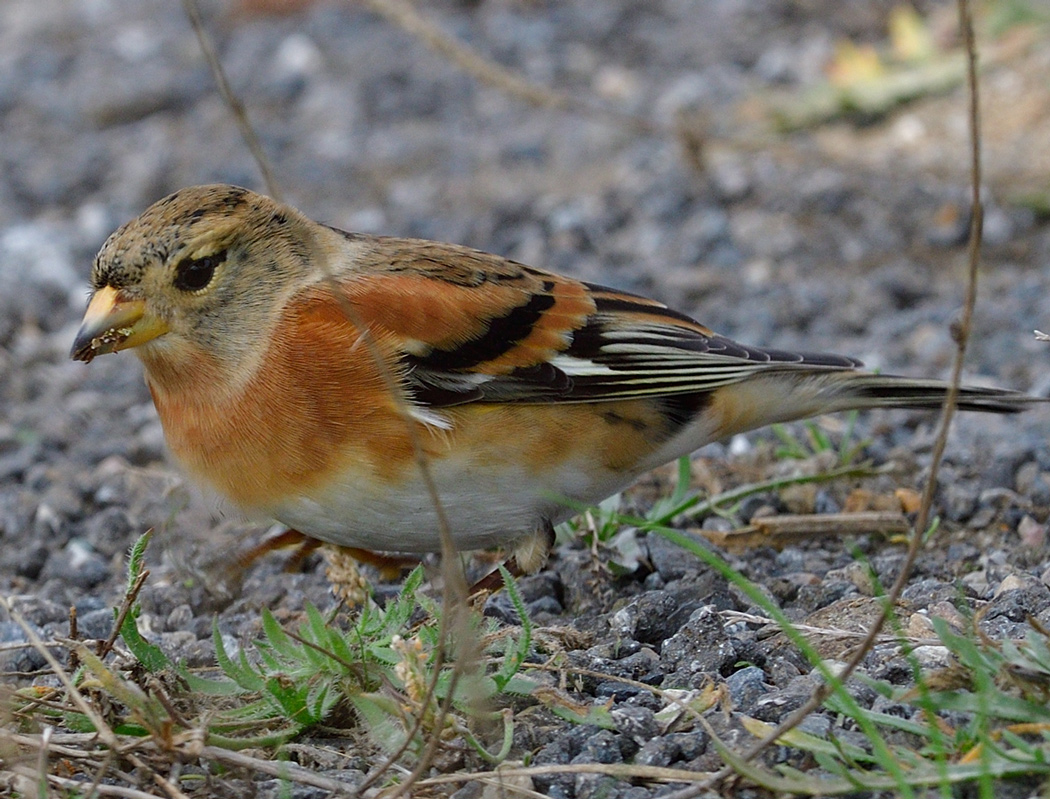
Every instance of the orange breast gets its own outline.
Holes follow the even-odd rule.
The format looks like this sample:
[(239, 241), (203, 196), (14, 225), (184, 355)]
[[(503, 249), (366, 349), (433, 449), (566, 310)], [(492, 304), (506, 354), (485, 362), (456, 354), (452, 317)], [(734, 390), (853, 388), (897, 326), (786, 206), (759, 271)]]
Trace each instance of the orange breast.
[(143, 354), (149, 384), (171, 450), (189, 472), (244, 508), (268, 508), (285, 496), (307, 493), (325, 482), (331, 470), (349, 461), (360, 461), (362, 468), (392, 477), (415, 459), (406, 424), (421, 426), (402, 417), (365, 342), (338, 309), (329, 304), (303, 303), (292, 309), (276, 328), (269, 351), (241, 390), (229, 391), (231, 381), (214, 358), (199, 349), (156, 357)]
[[(453, 429), (436, 430), (403, 416), (366, 342), (335, 303), (301, 302), (294, 306), (277, 327), (267, 353), (255, 371), (237, 391), (215, 359), (196, 347), (180, 353), (142, 353), (149, 384), (172, 452), (188, 472), (243, 508), (267, 511), (296, 496), (320, 496), (327, 485), (343, 482), (350, 473), (381, 496), (384, 484), (414, 478), (416, 466), (411, 430), (435, 470), (442, 459), (453, 455), (457, 464), (488, 471), (510, 465), (509, 473), (532, 475), (533, 486), (506, 485), (506, 493), (532, 488), (553, 493), (565, 492), (563, 486), (545, 484), (560, 466), (574, 463), (574, 495), (585, 502), (600, 500), (609, 485), (627, 482), (668, 433), (668, 422), (656, 404), (646, 400), (586, 404), (498, 405), (473, 404), (442, 410)], [(389, 365), (395, 362), (393, 342), (380, 338), (375, 342)]]

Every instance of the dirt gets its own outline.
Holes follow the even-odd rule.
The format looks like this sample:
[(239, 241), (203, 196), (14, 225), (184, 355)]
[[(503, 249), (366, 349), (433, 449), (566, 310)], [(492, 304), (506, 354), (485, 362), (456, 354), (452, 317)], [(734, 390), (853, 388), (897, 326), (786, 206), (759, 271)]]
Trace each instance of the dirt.
[[(962, 299), (969, 211), (965, 89), (919, 99), (871, 120), (840, 120), (788, 134), (777, 133), (764, 114), (774, 97), (798, 97), (817, 84), (842, 37), (884, 45), (889, 3), (705, 2), (441, 2), (418, 6), (442, 30), (534, 83), (601, 102), (651, 121), (659, 130), (643, 132), (604, 116), (534, 107), (468, 75), (400, 29), (352, 3), (302, 3), (280, 16), (246, 2), (205, 5), (205, 22), (289, 201), (313, 217), (350, 230), (453, 241), (665, 300), (722, 333), (759, 345), (848, 353), (885, 372), (946, 377), (954, 350), (951, 328)], [(264, 558), (238, 577), (224, 567), (270, 526), (200, 493), (171, 465), (139, 365), (128, 353), (74, 364), (68, 354), (84, 305), (91, 259), (109, 232), (163, 195), (185, 185), (221, 181), (262, 189), (259, 173), (211, 79), (181, 5), (164, 0), (7, 0), (0, 12), (0, 589), (46, 638), (67, 635), (69, 606), (77, 607), (83, 637), (106, 638), (123, 591), (126, 548), (147, 528), (156, 528), (139, 624), (173, 658), (197, 667), (213, 665), (212, 619), (233, 642), (258, 637), (263, 607), (293, 622), (308, 600), (327, 610), (335, 604), (316, 554), (288, 575), (278, 557)], [(737, 721), (745, 714), (776, 722), (805, 699), (816, 678), (792, 645), (731, 613), (764, 614), (742, 592), (659, 536), (638, 535), (638, 567), (625, 574), (608, 564), (622, 553), (566, 542), (522, 589), (535, 624), (558, 632), (568, 666), (609, 675), (571, 680), (573, 701), (610, 707), (613, 729), (568, 724), (534, 703), (521, 705), (512, 758), (544, 763), (636, 763), (708, 771), (719, 763), (703, 729), (668, 731), (655, 719), (662, 701), (636, 683), (672, 688), (725, 685), (736, 711), (718, 729), (730, 743), (751, 740)], [(961, 597), (992, 638), (1023, 636), (1028, 615), (1050, 625), (1050, 450), (1045, 433), (1050, 411), (1036, 409), (1016, 418), (961, 416), (952, 434), (936, 502), (943, 529), (922, 555), (899, 611), (904, 625), (950, 616)], [(979, 301), (966, 368), (966, 380), (1048, 395), (1050, 351), (1031, 331), (1050, 328), (1044, 302), (1050, 271), (1050, 224), (1023, 197), (1050, 189), (1050, 34), (1017, 28), (997, 39), (982, 76), (986, 219)], [(821, 537), (725, 554), (793, 619), (842, 629), (871, 618), (872, 577), (891, 584), (903, 558), (902, 542), (868, 534)], [(862, 416), (852, 437), (886, 474), (749, 498), (737, 513), (739, 523), (770, 514), (884, 510), (899, 490), (920, 491), (929, 465), (934, 415), (879, 411)], [(703, 448), (692, 465), (696, 485), (710, 492), (826, 463), (775, 456), (776, 438), (762, 431)], [(655, 797), (668, 788), (580, 774), (534, 779), (533, 788), (552, 797)], [(338, 759), (303, 764), (354, 783), (376, 755), (347, 740)], [(869, 676), (905, 685), (912, 676), (893, 644), (879, 644), (863, 665)], [(278, 780), (242, 771), (208, 790), (214, 795), (283, 796)], [(35, 650), (4, 652), (5, 681), (24, 685), (44, 663)], [(672, 482), (668, 468), (625, 497), (625, 508), (644, 511)], [(688, 531), (725, 531), (727, 521), (715, 515), (680, 523)], [(511, 624), (515, 611), (498, 595), (486, 612)], [(843, 419), (819, 422), (836, 443), (845, 432)], [(5, 619), (0, 638), (18, 644), (25, 634)], [(689, 118), (692, 150), (671, 129)], [(950, 27), (940, 6), (930, 6), (930, 25)], [(377, 583), (377, 597), (390, 597), (397, 584)], [(839, 642), (829, 642), (826, 657), (843, 657)]]

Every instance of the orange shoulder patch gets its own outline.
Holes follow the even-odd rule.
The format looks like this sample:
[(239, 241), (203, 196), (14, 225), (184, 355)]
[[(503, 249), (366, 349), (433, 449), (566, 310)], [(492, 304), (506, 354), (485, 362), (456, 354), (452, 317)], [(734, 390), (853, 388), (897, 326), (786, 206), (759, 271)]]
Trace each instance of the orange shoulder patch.
[[(451, 366), (488, 374), (506, 374), (517, 368), (539, 365), (568, 347), (572, 335), (596, 309), (587, 288), (577, 281), (531, 270), (518, 275), (481, 282), (477, 285), (445, 281), (436, 272), (426, 271), (372, 275), (344, 283), (348, 297), (366, 325), (401, 336), (405, 350), (417, 355), (428, 355), (436, 349)], [(421, 343), (426, 351), (416, 351)]]

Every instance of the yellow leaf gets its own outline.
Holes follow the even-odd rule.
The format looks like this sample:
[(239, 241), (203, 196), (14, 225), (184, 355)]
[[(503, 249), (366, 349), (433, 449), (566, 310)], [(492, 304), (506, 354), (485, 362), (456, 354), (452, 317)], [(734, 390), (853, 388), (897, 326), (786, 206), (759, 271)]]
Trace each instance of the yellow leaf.
[(927, 60), (935, 54), (935, 43), (929, 27), (911, 5), (898, 5), (891, 10), (889, 20), (889, 34), (893, 53), (898, 60), (908, 62)]
[(884, 67), (873, 45), (857, 45), (848, 41), (842, 41), (836, 47), (835, 56), (827, 71), (829, 80), (834, 86), (845, 87), (879, 79), (884, 73)]

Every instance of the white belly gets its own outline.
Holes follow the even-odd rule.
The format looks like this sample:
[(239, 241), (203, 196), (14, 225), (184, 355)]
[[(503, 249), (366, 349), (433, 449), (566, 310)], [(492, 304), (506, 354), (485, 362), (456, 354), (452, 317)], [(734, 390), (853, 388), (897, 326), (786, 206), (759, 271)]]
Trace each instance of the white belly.
[[(641, 474), (711, 441), (712, 421), (701, 417), (662, 446), (625, 470), (602, 467), (593, 452), (587, 451), (546, 466), (527, 468), (526, 443), (508, 438), (457, 449), (451, 447), (428, 463), (453, 542), (458, 549), (467, 550), (510, 545), (542, 528), (548, 522), (556, 524), (576, 514), (580, 506), (592, 505), (631, 484)], [(395, 481), (371, 479), (356, 468), (319, 490), (267, 510), (275, 519), (309, 536), (335, 544), (379, 551), (404, 552), (432, 552), (440, 550), (440, 519), (417, 466), (413, 464)]]
[[(537, 476), (519, 468), (503, 466), (498, 473), (447, 457), (431, 469), (452, 540), (458, 549), (467, 550), (509, 545), (542, 528), (546, 521), (557, 523), (575, 515), (579, 503), (592, 504), (629, 484), (636, 475), (611, 474), (590, 475), (583, 469), (565, 465)], [(395, 487), (351, 481), (338, 481), (311, 497), (304, 497), (272, 509), (273, 518), (305, 534), (335, 544), (379, 551), (428, 552), (440, 550), (439, 517), (417, 468)]]

